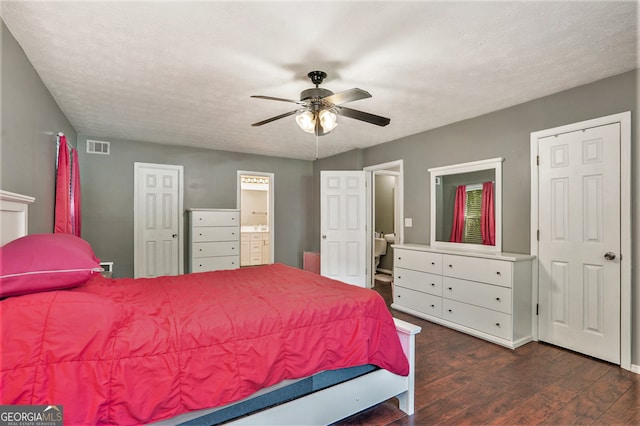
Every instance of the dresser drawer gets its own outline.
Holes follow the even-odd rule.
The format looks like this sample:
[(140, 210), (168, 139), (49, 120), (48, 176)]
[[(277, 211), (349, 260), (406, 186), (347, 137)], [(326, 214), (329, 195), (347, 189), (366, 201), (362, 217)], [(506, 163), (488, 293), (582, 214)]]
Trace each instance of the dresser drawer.
[(396, 248), (394, 251), (394, 266), (402, 268), (409, 269), (436, 274), (442, 274), (442, 254), (410, 250)]
[(192, 257), (197, 258), (201, 257), (222, 256), (235, 256), (239, 255), (239, 243), (236, 241), (225, 241), (223, 242), (202, 242), (194, 243)]
[(239, 229), (238, 227), (198, 227), (193, 229), (192, 234), (192, 242), (215, 241), (235, 241), (238, 239)]
[(512, 290), (509, 288), (449, 277), (443, 277), (443, 297), (479, 306), (508, 314), (512, 314)]
[(235, 269), (240, 266), (239, 257), (237, 256), (220, 256), (218, 257), (199, 258), (192, 261), (192, 272), (201, 272), (217, 270), (228, 269)]
[(261, 241), (262, 239), (262, 233), (252, 233), (251, 236), (251, 240), (254, 241)]
[(394, 283), (402, 287), (412, 289), (418, 291), (429, 293), (436, 296), (442, 296), (442, 276), (413, 270), (395, 267), (394, 270)]
[(237, 211), (218, 211), (214, 212), (198, 211), (191, 211), (192, 226), (196, 227), (205, 226), (239, 226), (240, 220), (240, 213)]
[(424, 313), (439, 318), (442, 316), (442, 298), (417, 291), (397, 286), (394, 282), (393, 293), (393, 301), (398, 305)]
[(511, 340), (511, 315), (448, 299), (442, 299), (442, 318), (450, 321), (507, 340)]
[(498, 285), (506, 287), (512, 287), (512, 263), (507, 261), (461, 256), (443, 255), (443, 275), (452, 277)]

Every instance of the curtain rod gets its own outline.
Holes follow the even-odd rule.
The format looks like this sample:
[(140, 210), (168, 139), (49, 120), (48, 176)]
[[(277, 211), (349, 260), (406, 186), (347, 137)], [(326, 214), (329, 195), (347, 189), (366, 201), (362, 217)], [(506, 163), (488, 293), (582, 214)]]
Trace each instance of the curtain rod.
[[(58, 132), (56, 135), (57, 141), (56, 139), (57, 144), (59, 144), (61, 136), (65, 136), (63, 132)], [(67, 147), (71, 149), (72, 148), (74, 148), (73, 145), (71, 145), (67, 140)]]

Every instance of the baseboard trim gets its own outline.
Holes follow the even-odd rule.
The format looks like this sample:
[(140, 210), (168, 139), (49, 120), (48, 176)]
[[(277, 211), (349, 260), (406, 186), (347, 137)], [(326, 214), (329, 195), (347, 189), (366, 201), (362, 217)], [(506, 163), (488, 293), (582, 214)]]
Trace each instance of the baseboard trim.
[(640, 374), (640, 365), (631, 364), (631, 366), (630, 371), (631, 371), (637, 374)]

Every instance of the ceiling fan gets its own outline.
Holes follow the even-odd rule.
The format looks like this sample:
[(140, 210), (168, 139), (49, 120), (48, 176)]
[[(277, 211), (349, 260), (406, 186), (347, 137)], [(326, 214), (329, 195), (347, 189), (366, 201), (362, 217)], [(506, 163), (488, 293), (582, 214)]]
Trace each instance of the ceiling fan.
[(296, 122), (303, 131), (320, 136), (327, 134), (337, 126), (337, 115), (351, 118), (380, 126), (386, 126), (391, 122), (388, 118), (349, 108), (343, 106), (345, 103), (372, 97), (370, 93), (361, 89), (355, 88), (337, 93), (318, 87), (328, 75), (322, 71), (311, 71), (307, 75), (316, 87), (301, 91), (299, 101), (268, 96), (255, 95), (250, 97), (255, 98), (294, 103), (301, 106), (298, 109), (251, 124), (254, 126), (259, 126), (296, 114)]

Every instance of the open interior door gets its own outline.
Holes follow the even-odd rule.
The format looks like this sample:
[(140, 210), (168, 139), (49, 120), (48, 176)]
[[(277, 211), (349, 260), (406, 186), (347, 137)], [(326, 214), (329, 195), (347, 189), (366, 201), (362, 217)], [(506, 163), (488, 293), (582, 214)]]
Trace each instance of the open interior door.
[(366, 240), (366, 188), (365, 179), (366, 171), (321, 171), (321, 240), (320, 244), (321, 254), (321, 275), (362, 287), (366, 286), (367, 249)]

